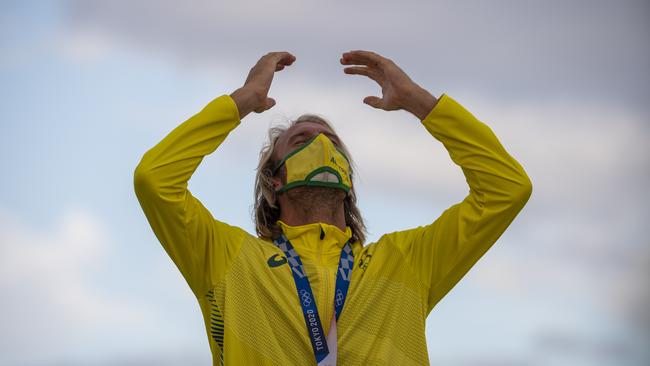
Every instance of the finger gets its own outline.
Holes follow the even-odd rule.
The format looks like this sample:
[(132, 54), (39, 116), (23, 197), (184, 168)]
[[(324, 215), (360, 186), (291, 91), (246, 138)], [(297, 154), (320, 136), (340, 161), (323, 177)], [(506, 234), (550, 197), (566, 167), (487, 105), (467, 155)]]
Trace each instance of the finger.
[(274, 62), (278, 64), (286, 65), (286, 66), (290, 65), (296, 60), (295, 56), (288, 52), (272, 52), (270, 54)]
[(280, 64), (276, 64), (276, 68), (275, 71), (280, 71), (284, 69), (285, 65)]
[(383, 104), (383, 100), (382, 99), (375, 96), (367, 96), (369, 97), (364, 98), (363, 102), (375, 108), (382, 109)]
[(267, 110), (268, 109), (269, 109), (276, 105), (276, 103), (275, 99), (268, 97), (267, 97), (265, 106)]
[(360, 64), (370, 66), (377, 66), (383, 63), (385, 59), (381, 56), (373, 52), (360, 50), (355, 50), (344, 53), (340, 63), (345, 64)]
[(363, 75), (368, 77), (376, 81), (378, 81), (377, 75), (373, 72), (373, 70), (367, 67), (348, 67), (343, 69), (346, 74), (352, 74)]
[(258, 65), (265, 67), (274, 67), (275, 71), (279, 71), (277, 69), (278, 65), (286, 66), (290, 65), (294, 62), (296, 58), (291, 54), (287, 52), (270, 52), (265, 55), (258, 61)]

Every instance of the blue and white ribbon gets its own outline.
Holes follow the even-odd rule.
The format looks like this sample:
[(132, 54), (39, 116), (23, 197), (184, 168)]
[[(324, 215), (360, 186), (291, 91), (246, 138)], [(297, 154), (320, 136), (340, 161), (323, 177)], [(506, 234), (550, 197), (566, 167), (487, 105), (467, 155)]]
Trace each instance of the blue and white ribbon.
[[(327, 342), (312, 290), (301, 260), (299, 256), (288, 239), (283, 234), (273, 242), (284, 252), (290, 266), (296, 287), (299, 301), (301, 305), (305, 321), (317, 363), (320, 363), (329, 353)], [(347, 295), (354, 262), (354, 257), (350, 241), (347, 241), (341, 252), (337, 273), (334, 303), (336, 320), (338, 320), (343, 308)]]

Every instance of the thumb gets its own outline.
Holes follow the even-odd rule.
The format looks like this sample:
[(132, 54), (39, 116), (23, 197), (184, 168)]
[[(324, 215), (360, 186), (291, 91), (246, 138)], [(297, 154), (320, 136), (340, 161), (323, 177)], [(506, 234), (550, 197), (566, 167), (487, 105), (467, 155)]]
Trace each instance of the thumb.
[(267, 110), (273, 107), (276, 103), (276, 102), (273, 98), (269, 98), (267, 97), (264, 102), (264, 103), (259, 106), (255, 109), (254, 108), (254, 112), (258, 113), (262, 113)]
[(374, 96), (369, 96), (365, 98), (364, 98), (363, 102), (375, 108), (381, 109), (382, 101), (382, 99)]

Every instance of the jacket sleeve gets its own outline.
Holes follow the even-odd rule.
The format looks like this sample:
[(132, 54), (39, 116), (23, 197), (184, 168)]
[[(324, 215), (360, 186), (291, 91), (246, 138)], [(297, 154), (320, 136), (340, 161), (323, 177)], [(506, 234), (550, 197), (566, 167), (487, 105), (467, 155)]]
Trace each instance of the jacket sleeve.
[(408, 230), (387, 234), (387, 239), (400, 249), (422, 286), (422, 291), (426, 296), (426, 315), (473, 266), (499, 238), (527, 202), (532, 192), (532, 183), (521, 165), (509, 155), (488, 126), (477, 119), (452, 98), (443, 94), (429, 114), (421, 122), (431, 135), (443, 143), (454, 163), (460, 166), (469, 186), (469, 194), (460, 202), (449, 207), (431, 224)]
[(231, 131), (241, 123), (236, 104), (229, 95), (222, 95), (209, 103), (199, 112), (175, 128), (156, 145), (145, 153), (134, 172), (134, 185), (136, 196), (153, 231), (165, 250), (178, 268), (192, 290), (198, 296), (206, 292), (214, 282), (225, 275), (229, 265), (238, 253), (245, 231), (239, 228), (215, 220), (211, 214), (187, 188), (189, 179), (205, 156), (213, 152), (224, 140)]

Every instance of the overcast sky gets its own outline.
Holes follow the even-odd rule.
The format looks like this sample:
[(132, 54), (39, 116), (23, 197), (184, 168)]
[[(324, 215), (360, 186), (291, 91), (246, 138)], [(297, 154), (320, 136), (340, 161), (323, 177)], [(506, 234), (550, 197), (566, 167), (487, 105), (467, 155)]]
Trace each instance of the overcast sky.
[(381, 94), (371, 80), (344, 74), (338, 60), (344, 51), (367, 48), (392, 59), (418, 83), (436, 96), (447, 93), (491, 128), (511, 155), (521, 163), (533, 182), (533, 193), (527, 205), (493, 247), (433, 310), (427, 320), (427, 339), (431, 364), (448, 366), (535, 365), (647, 365), (650, 360), (650, 232), (649, 227), (650, 139), (650, 4), (646, 1), (342, 1), (316, 2), (294, 1), (128, 1), (0, 1), (0, 24), (0, 194), (0, 365), (210, 365), (211, 357), (198, 302), (152, 233), (133, 192), (133, 171), (145, 151), (214, 98), (239, 88), (256, 59), (269, 51), (290, 50), (297, 58), (295, 64), (276, 75), (269, 95), (279, 102), (271, 111), (246, 117), (218, 150), (203, 160), (188, 187), (218, 219), (255, 233), (250, 213), (253, 198), (254, 169), (269, 126), (308, 112), (326, 116), (349, 147), (359, 169), (357, 186), (360, 206), (370, 230), (370, 243), (385, 233), (431, 223), (449, 206), (462, 200), (469, 191), (463, 175), (443, 147), (409, 113), (377, 111), (362, 103), (364, 96)]

